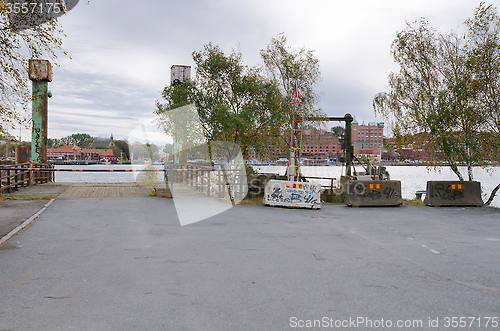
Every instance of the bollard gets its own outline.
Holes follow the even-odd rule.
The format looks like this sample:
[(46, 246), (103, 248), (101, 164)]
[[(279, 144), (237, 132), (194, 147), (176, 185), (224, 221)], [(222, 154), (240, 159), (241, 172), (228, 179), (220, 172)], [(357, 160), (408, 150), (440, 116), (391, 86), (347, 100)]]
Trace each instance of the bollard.
[(427, 183), (426, 196), (424, 200), (424, 204), (435, 207), (446, 206), (474, 206), (479, 207), (484, 205), (481, 196), (481, 187), (480, 182), (474, 181), (428, 181)]
[(352, 180), (347, 181), (346, 189), (345, 204), (350, 207), (371, 206), (399, 206), (403, 204), (403, 200), (401, 194), (401, 182), (396, 180), (368, 180), (366, 181)]

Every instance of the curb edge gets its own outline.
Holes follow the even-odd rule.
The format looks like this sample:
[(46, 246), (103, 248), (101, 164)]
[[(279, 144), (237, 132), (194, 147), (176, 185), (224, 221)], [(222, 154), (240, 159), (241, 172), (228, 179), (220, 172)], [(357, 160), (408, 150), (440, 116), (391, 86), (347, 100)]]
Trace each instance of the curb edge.
[(40, 210), (10, 232), (0, 239), (0, 247), (2, 246), (15, 235), (16, 235), (22, 231), (22, 230), (28, 226), (45, 211), (48, 207), (55, 199), (56, 198), (53, 198), (43, 206), (41, 210)]

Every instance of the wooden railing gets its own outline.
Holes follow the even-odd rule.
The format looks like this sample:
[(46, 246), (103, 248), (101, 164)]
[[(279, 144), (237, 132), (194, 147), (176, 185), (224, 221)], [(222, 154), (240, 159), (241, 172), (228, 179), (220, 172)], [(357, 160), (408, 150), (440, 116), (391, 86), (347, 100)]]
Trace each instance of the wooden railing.
[[(269, 179), (287, 180), (276, 174), (261, 174), (250, 177), (244, 182), (237, 177), (244, 175), (244, 170), (229, 170), (216, 166), (191, 164), (173, 165), (171, 164), (165, 167), (165, 175), (169, 178), (165, 181), (171, 180), (174, 183), (191, 187), (208, 196), (214, 196), (219, 198), (223, 198), (227, 191), (227, 183), (230, 182), (233, 196), (240, 196), (247, 190), (250, 197), (263, 197), (266, 184)], [(336, 182), (336, 178), (328, 177), (303, 176), (302, 179), (306, 181), (312, 179), (321, 180), (322, 193), (321, 194), (325, 201), (329, 201), (342, 192), (342, 187), (337, 187)], [(172, 192), (174, 196), (176, 192)]]
[[(32, 180), (32, 184), (41, 184), (55, 181), (55, 172), (53, 171), (31, 171)], [(31, 164), (32, 169), (33, 168), (37, 168), (52, 169), (55, 167), (53, 165), (43, 164)]]
[(246, 188), (247, 183), (240, 180), (239, 176), (243, 176), (245, 170), (241, 169), (236, 170), (224, 169), (218, 166), (213, 166), (190, 164), (179, 164), (177, 165), (169, 165), (165, 167), (165, 175), (174, 183), (179, 183), (191, 187), (208, 196), (215, 196), (221, 198), (223, 198), (225, 194), (227, 185), (229, 180), (233, 191), (232, 195), (240, 193)]
[(8, 165), (6, 164), (0, 165), (1, 170), (0, 171), (0, 194), (13, 192), (21, 188), (36, 184), (48, 183), (54, 181), (54, 173), (50, 171), (43, 171), (21, 170), (18, 168), (54, 168), (50, 165), (34, 164), (27, 162), (28, 163), (12, 164)]

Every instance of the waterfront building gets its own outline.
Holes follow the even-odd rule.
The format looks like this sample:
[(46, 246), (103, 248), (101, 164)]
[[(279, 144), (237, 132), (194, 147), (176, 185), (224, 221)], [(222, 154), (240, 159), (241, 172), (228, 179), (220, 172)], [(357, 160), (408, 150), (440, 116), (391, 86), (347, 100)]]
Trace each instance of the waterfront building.
[(304, 130), (303, 132), (302, 157), (316, 160), (321, 159), (336, 159), (341, 152), (341, 143), (338, 137), (331, 132), (324, 130), (320, 130), (312, 129), (310, 130)]
[(111, 138), (103, 138), (99, 137), (97, 140), (93, 141), (89, 147), (92, 148), (111, 148), (116, 146), (114, 142), (114, 139), (112, 133), (110, 137)]
[(47, 150), (47, 159), (50, 161), (60, 161), (64, 162), (79, 161), (85, 161), (98, 163), (102, 160), (106, 160), (110, 162), (114, 162), (117, 161), (117, 158), (113, 156), (113, 149), (82, 148), (75, 146), (66, 145), (58, 148), (51, 148)]
[(374, 123), (376, 122), (370, 122), (366, 125), (365, 123), (359, 124), (355, 118), (351, 126), (351, 139), (353, 147), (356, 150), (368, 149), (379, 150), (379, 151), (383, 149), (383, 136), (384, 122)]
[[(321, 161), (320, 164), (333, 159), (339, 160), (345, 153), (340, 139), (332, 132), (324, 130), (312, 129), (307, 129), (302, 132), (303, 136), (301, 154), (301, 158), (307, 160)], [(372, 122), (360, 124), (355, 118), (351, 126), (351, 140), (355, 157), (366, 159), (372, 162), (380, 162), (382, 154), (384, 149), (383, 138), (384, 123), (380, 122), (378, 123)], [(281, 157), (288, 157), (289, 151), (284, 151), (274, 147), (270, 146), (268, 155), (263, 158), (258, 158), (254, 150), (250, 147), (249, 154), (249, 160), (262, 161), (275, 160)], [(311, 162), (315, 164), (318, 162)]]

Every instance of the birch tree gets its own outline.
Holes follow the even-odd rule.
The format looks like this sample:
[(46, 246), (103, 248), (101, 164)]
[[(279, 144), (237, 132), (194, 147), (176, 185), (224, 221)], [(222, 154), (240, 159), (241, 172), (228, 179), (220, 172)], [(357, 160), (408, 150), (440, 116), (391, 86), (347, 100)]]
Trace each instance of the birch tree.
[(12, 17), (11, 1), (0, 1), (0, 133), (20, 122), (25, 122), (22, 111), (27, 109), (31, 99), (28, 76), (28, 60), (32, 58), (38, 59), (43, 57), (48, 58), (57, 63), (58, 54), (68, 55), (62, 48), (62, 40), (65, 35), (61, 27), (55, 19), (44, 20), (44, 24), (23, 24), (23, 16)]
[(202, 50), (192, 54), (195, 64), (196, 77), (192, 81), (188, 81), (181, 84), (166, 86), (162, 93), (163, 102), (158, 101), (156, 113), (163, 119), (164, 124), (172, 123), (163, 128), (168, 132), (176, 120), (168, 120), (170, 113), (174, 115), (173, 109), (192, 103), (196, 106), (204, 134), (208, 141), (225, 141), (238, 143), (246, 157), (252, 148), (259, 155), (264, 155), (269, 152), (269, 146), (276, 145), (281, 134), (282, 123), (286, 122), (282, 98), (275, 83), (267, 79), (263, 76), (260, 68), (244, 66), (241, 52), (233, 51), (226, 56), (219, 47), (209, 43)]
[[(428, 22), (424, 20), (411, 24), (398, 34), (392, 45), (391, 52), (395, 61), (400, 67), (399, 72), (390, 74), (389, 79), (390, 92), (378, 93), (373, 102), (375, 111), (383, 116), (390, 122), (397, 144), (416, 149), (424, 149), (433, 162), (446, 162), (461, 181), (465, 178), (460, 169), (460, 164), (466, 168), (466, 179), (473, 181), (473, 167), (486, 167), (493, 161), (500, 161), (499, 154), (500, 147), (498, 122), (500, 94), (500, 75), (498, 65), (500, 60), (499, 19), (496, 11), (493, 7), (482, 4), (476, 10), (473, 18), (465, 22), (469, 29), (465, 35), (459, 36), (454, 33), (444, 34), (429, 26)], [(486, 204), (490, 204), (500, 185), (492, 193)]]

